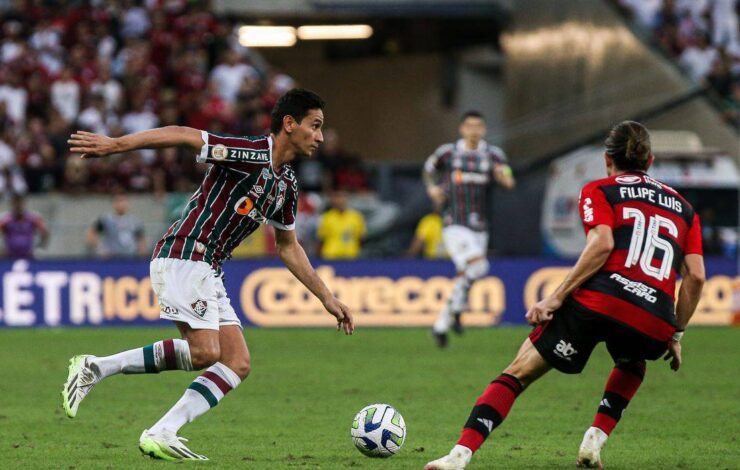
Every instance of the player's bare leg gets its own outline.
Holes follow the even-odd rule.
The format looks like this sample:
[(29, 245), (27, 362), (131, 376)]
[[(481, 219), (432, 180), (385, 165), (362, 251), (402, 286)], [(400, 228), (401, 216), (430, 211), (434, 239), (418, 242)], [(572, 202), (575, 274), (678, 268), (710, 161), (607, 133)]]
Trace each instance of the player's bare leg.
[(471, 460), (473, 453), (477, 451), (491, 432), (505, 419), (518, 395), (530, 384), (546, 373), (551, 367), (544, 359), (532, 344), (531, 340), (527, 338), (520, 348), (513, 362), (505, 369), (503, 373), (492, 382), (478, 399), (465, 425), (460, 438), (449, 454), (426, 465), (424, 470), (463, 470)]
[(609, 436), (619, 421), (629, 403), (636, 393), (643, 381), (646, 368), (645, 361), (619, 362), (612, 371), (607, 382), (603, 396), (591, 427), (586, 432), (578, 452), (577, 466), (589, 468), (603, 468), (600, 453)]
[(250, 374), (250, 355), (240, 327), (234, 325), (222, 326), (220, 330), (195, 330), (183, 323), (177, 323), (183, 336), (192, 346), (194, 367), (207, 368), (205, 372), (193, 381), (179, 401), (154, 425), (142, 433), (139, 446), (142, 452), (155, 458), (170, 460), (204, 460), (208, 458), (193, 452), (182, 444), (183, 438), (176, 436), (182, 426), (194, 420), (218, 404), (228, 392), (235, 388)]

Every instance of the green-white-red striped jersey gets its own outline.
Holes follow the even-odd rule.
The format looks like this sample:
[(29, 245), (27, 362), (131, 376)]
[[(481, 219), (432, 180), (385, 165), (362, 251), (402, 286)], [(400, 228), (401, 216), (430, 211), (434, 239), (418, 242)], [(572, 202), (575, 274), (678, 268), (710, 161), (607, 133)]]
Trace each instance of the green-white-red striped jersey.
[(293, 169), (289, 164), (282, 165), (278, 174), (272, 168), (272, 140), (271, 136), (241, 137), (222, 136), (201, 131), (204, 144), (196, 160), (211, 164), (200, 186), (190, 199), (179, 218), (155, 246), (153, 258), (175, 258), (207, 262), (219, 272), (223, 261), (229, 258), (234, 248), (262, 224), (269, 224), (279, 229), (294, 230), (297, 210), (297, 183)]
[(442, 212), (443, 221), (445, 226), (454, 225), (461, 225), (477, 231), (487, 231), (487, 188), (494, 182), (493, 172), (495, 164), (505, 164), (507, 159), (503, 150), (484, 141), (480, 142), (478, 148), (474, 150), (467, 150), (462, 139), (455, 142), (440, 146), (427, 160), (425, 164), (425, 171), (433, 175), (438, 184), (444, 188), (447, 197)]

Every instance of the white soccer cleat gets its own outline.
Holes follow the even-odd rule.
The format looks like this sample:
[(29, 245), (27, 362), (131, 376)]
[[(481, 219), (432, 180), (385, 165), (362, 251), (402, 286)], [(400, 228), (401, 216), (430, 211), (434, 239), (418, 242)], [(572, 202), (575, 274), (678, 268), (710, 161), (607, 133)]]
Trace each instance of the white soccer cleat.
[(608, 435), (598, 428), (594, 427), (590, 427), (585, 434), (579, 450), (577, 462), (576, 461), (577, 467), (590, 468), (596, 468), (603, 469), (603, 465), (600, 458), (600, 452), (606, 442)]
[(74, 418), (81, 402), (90, 392), (94, 386), (101, 380), (96, 372), (89, 366), (89, 359), (95, 357), (90, 355), (78, 355), (70, 359), (70, 362), (67, 380), (64, 385), (61, 393), (63, 401), (62, 405), (66, 415), (70, 418)]
[(424, 470), (463, 470), (469, 463), (472, 457), (472, 451), (468, 448), (461, 445), (455, 445), (448, 455), (428, 463), (425, 465)]
[(188, 439), (181, 437), (172, 432), (164, 430), (157, 432), (151, 432), (144, 430), (139, 441), (139, 448), (143, 454), (147, 455), (153, 458), (171, 461), (186, 460), (194, 460), (205, 461), (209, 460), (206, 456), (198, 454), (192, 451), (184, 444)]

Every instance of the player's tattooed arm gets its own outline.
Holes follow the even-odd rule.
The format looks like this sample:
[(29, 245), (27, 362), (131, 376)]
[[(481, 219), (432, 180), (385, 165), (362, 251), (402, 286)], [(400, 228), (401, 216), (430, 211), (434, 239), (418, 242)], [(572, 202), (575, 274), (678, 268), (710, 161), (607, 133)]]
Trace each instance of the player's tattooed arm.
[(314, 270), (309, 260), (297, 239), (294, 230), (282, 230), (275, 228), (277, 252), (280, 258), (292, 274), (315, 296), (320, 300), (327, 311), (337, 319), (337, 330), (341, 329), (348, 335), (353, 334), (354, 326), (352, 315), (348, 307), (337, 299)]
[(71, 153), (80, 153), (82, 158), (95, 158), (139, 149), (152, 148), (159, 148), (177, 146), (187, 146), (199, 151), (204, 144), (200, 130), (182, 126), (168, 126), (139, 132), (114, 138), (84, 131), (78, 131), (70, 136), (68, 140)]

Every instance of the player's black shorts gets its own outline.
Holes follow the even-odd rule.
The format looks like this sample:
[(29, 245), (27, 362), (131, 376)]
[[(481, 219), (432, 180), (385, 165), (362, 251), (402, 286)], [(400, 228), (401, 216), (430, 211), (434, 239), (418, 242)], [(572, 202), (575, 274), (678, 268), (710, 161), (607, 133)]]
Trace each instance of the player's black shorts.
[(569, 299), (553, 315), (553, 319), (535, 328), (529, 336), (534, 346), (550, 365), (561, 372), (572, 374), (580, 373), (584, 368), (593, 350), (598, 343), (605, 342), (607, 349), (615, 363), (657, 359), (667, 350), (667, 343), (655, 340), (606, 316), (591, 311)]

